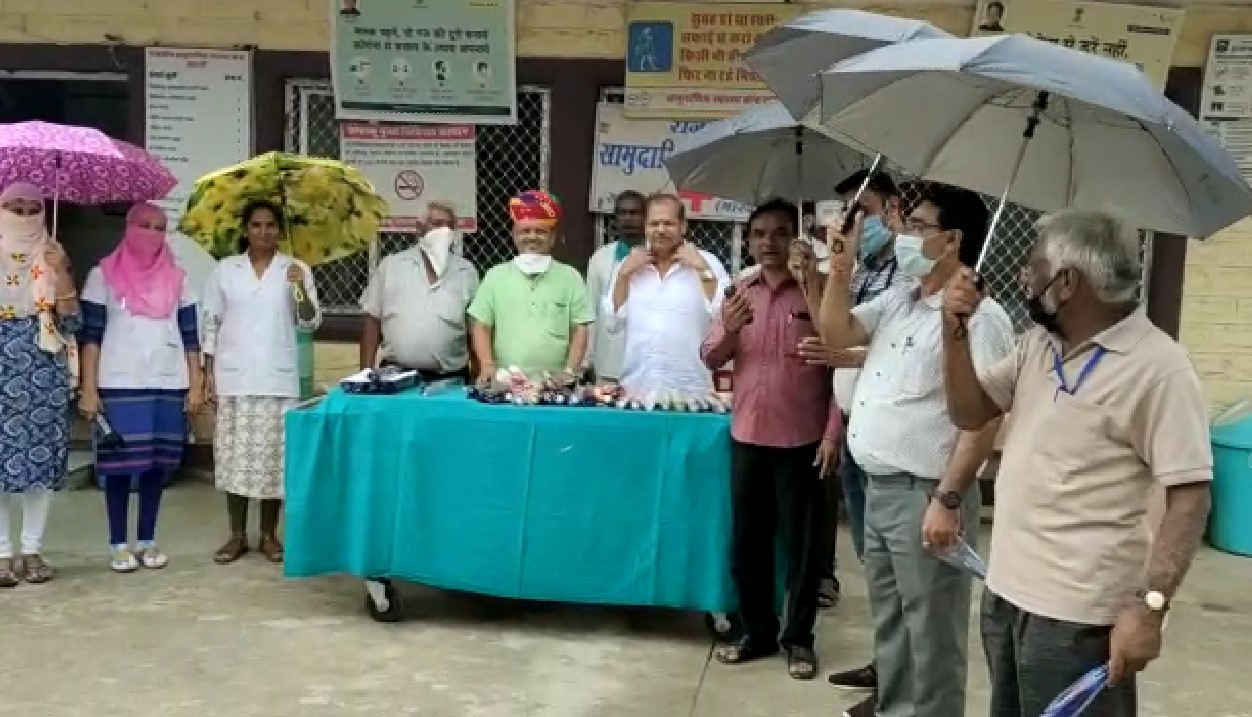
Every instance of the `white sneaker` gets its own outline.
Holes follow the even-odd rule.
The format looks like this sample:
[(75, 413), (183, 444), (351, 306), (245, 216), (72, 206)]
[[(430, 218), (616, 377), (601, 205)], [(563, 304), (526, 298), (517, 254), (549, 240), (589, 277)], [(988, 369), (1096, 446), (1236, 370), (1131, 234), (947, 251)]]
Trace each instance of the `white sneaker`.
[(168, 563), (168, 557), (157, 548), (153, 546), (143, 549), (140, 554), (139, 560), (144, 568), (153, 570), (165, 568)]
[(128, 547), (112, 548), (110, 567), (114, 572), (121, 573), (130, 573), (136, 571), (139, 567), (139, 562)]

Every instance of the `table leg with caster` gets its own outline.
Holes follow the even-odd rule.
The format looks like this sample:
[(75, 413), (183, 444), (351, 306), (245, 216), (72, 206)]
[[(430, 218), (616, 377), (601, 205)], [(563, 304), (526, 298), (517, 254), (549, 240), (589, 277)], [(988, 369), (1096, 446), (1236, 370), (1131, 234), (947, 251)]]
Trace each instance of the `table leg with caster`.
[(365, 587), (366, 591), (365, 602), (366, 612), (377, 622), (392, 623), (401, 621), (404, 617), (402, 599), (396, 586), (391, 580), (383, 578), (365, 580)]

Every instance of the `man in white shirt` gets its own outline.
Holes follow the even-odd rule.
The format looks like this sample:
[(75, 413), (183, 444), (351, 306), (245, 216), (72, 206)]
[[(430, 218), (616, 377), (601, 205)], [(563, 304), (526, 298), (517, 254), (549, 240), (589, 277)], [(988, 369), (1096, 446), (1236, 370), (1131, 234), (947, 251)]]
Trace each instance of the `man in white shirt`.
[(621, 383), (629, 391), (672, 390), (699, 392), (712, 390), (712, 376), (700, 357), (701, 343), (707, 335), (730, 278), (717, 259), (684, 239), (686, 232), (685, 207), (676, 195), (658, 194), (648, 198), (645, 207), (645, 232), (647, 247), (633, 249), (619, 267), (611, 283), (612, 291), (603, 301), (602, 311), (609, 319), (609, 332), (625, 334)]
[[(961, 538), (974, 547), (981, 503), (975, 473), (990, 453), (998, 424), (976, 432), (960, 432), (948, 413), (943, 376), (941, 291), (949, 278), (964, 265), (973, 265), (986, 239), (988, 212), (979, 195), (963, 189), (935, 184), (915, 206), (895, 239), (894, 251), (900, 272), (918, 279), (919, 285), (895, 287), (854, 308), (849, 289), (865, 214), (861, 211), (850, 234), (831, 236), (831, 269), (820, 315), (822, 339), (833, 347), (868, 346), (863, 368), (856, 384), (847, 437), (852, 455), (868, 476), (865, 521), (865, 566), (875, 633), (876, 695), (846, 711), (847, 717), (964, 717), (971, 583), (968, 575), (938, 559)], [(1012, 352), (1015, 337), (1010, 319), (1000, 306), (988, 298), (965, 323), (974, 364), (982, 371)]]
[(633, 249), (642, 246), (644, 241), (644, 213), (645, 197), (639, 192), (627, 189), (616, 197), (614, 212), (614, 240), (599, 248), (590, 259), (587, 270), (588, 295), (596, 311), (596, 320), (587, 362), (598, 380), (617, 381), (620, 377), (624, 347), (623, 334), (608, 331), (609, 317), (602, 309), (612, 287), (610, 281), (617, 268)]
[(360, 300), (365, 315), (361, 341), (360, 363), (363, 368), (391, 364), (420, 371), (427, 380), (446, 378), (469, 378), (468, 324), (466, 310), (478, 287), (479, 277), (473, 265), (452, 251), (458, 240), (453, 216), (448, 221), (446, 206), (431, 207), (427, 224), (433, 227), (412, 247), (387, 257), (379, 265)]

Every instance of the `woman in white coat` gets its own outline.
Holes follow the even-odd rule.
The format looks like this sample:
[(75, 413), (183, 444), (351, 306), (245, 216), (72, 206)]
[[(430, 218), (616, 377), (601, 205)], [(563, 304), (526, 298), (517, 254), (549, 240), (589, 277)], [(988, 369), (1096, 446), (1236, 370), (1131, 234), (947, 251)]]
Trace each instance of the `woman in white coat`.
[(276, 250), (285, 227), (280, 209), (267, 201), (255, 201), (246, 206), (242, 214), (244, 230), (240, 254), (222, 260), (209, 281), (203, 298), (204, 332), (203, 350), (206, 356), (206, 392), (217, 404), (214, 444), (215, 483), (226, 494), (230, 536), (213, 557), (220, 565), (234, 562), (248, 551), (247, 515), (249, 500), (260, 500), (261, 534), (257, 549), (271, 562), (282, 562), (283, 548), (277, 534), (283, 491), (284, 414), (299, 401), (296, 329), (316, 330), (322, 319), (309, 266)]

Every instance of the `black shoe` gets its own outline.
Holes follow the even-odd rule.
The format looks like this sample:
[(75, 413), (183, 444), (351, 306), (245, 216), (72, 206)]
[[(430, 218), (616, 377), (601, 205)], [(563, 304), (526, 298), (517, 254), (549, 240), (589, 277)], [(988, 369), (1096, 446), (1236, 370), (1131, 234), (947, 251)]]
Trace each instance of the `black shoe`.
[(875, 717), (877, 694), (871, 694), (868, 698), (844, 711), (842, 717)]
[(877, 676), (875, 667), (872, 663), (864, 667), (839, 673), (831, 674), (828, 678), (828, 682), (837, 688), (852, 691), (874, 691), (877, 686)]
[(830, 609), (834, 607), (839, 603), (841, 595), (841, 585), (837, 578), (833, 576), (829, 576), (821, 580), (818, 592), (818, 605), (819, 609)]

